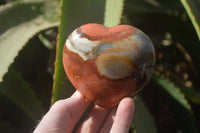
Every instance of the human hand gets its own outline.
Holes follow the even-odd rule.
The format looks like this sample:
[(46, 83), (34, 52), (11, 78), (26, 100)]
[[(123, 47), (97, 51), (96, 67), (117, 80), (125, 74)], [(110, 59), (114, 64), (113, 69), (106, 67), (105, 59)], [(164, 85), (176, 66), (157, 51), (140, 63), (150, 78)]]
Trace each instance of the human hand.
[[(109, 133), (107, 132), (114, 133), (128, 133), (133, 114), (135, 108), (133, 99), (127, 97), (121, 100), (118, 106), (111, 109), (105, 109), (99, 106), (95, 105), (94, 105), (85, 119), (76, 132), (79, 133)], [(89, 106), (90, 102), (83, 97), (77, 90), (70, 98), (64, 100), (60, 100), (55, 103), (43, 118), (33, 133), (71, 133), (75, 126), (86, 109)]]

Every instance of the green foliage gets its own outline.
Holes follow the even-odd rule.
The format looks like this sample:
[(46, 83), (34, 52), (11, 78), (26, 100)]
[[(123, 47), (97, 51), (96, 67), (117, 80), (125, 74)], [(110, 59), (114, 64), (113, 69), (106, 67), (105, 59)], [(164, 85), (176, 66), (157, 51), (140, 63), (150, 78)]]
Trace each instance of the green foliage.
[[(42, 116), (40, 115), (44, 112), (42, 108), (41, 104), (36, 97), (31, 89), (30, 90), (29, 84), (24, 81), (19, 73), (15, 71), (13, 65), (11, 65), (8, 72), (5, 76), (4, 78), (4, 82), (0, 84), (0, 93), (6, 97), (24, 111), (33, 122), (37, 122), (37, 120)], [(32, 106), (29, 106), (30, 105)]]
[(200, 12), (200, 6), (199, 8), (200, 2), (199, 0), (181, 0), (181, 1), (187, 12), (193, 24), (199, 38), (200, 41), (200, 14), (199, 10)]
[(199, 105), (200, 105), (200, 92), (193, 88), (189, 88), (184, 86), (185, 85), (180, 84), (182, 85), (179, 84), (180, 87), (182, 92), (183, 92), (186, 97), (187, 95), (187, 97), (191, 102), (196, 104)]
[(59, 1), (55, 0), (48, 1), (42, 0), (30, 1), (32, 0), (20, 0), (22, 1), (17, 1), (9, 3), (0, 7), (0, 42), (1, 46), (0, 51), (0, 57), (5, 57), (0, 59), (0, 82), (1, 82), (4, 75), (8, 70), (9, 65), (11, 64), (18, 53), (28, 41), (31, 38), (37, 33), (38, 33), (43, 30), (48, 28), (57, 26), (59, 24), (57, 23), (58, 11), (59, 11), (57, 7), (59, 5)]
[(104, 25), (108, 27), (112, 27), (120, 24), (123, 10), (124, 4), (124, 0), (106, 0), (105, 15), (104, 21)]
[(173, 110), (179, 122), (181, 130), (183, 133), (194, 132), (192, 133), (197, 133), (197, 129), (193, 118), (191, 108), (187, 100), (184, 95), (180, 90), (180, 88), (173, 83), (173, 82), (166, 78), (162, 76), (157, 75), (153, 75), (153, 81), (154, 79), (157, 85), (161, 88), (164, 96), (168, 99), (169, 99), (169, 102), (174, 109), (175, 110)]
[(191, 107), (188, 102), (184, 95), (177, 86), (168, 79), (162, 76), (153, 75), (153, 78), (157, 83), (158, 84), (175, 100), (181, 105), (185, 108), (190, 111), (191, 109)]
[[(141, 97), (141, 96), (137, 95), (139, 96), (136, 96), (134, 100), (135, 100), (135, 105), (136, 107), (132, 122), (132, 125), (135, 130), (139, 133), (146, 133), (148, 132), (153, 133), (157, 133), (156, 127), (153, 118), (148, 110), (148, 108)], [(144, 127), (145, 124), (145, 129)]]
[[(50, 98), (46, 97), (50, 93), (51, 89), (45, 92), (45, 88), (48, 88), (48, 83), (45, 82), (47, 81), (52, 84), (46, 76), (42, 75), (45, 72), (40, 72), (41, 75), (34, 77), (38, 71), (44, 70), (41, 62), (34, 62), (37, 56), (37, 61), (48, 57), (43, 47), (37, 47), (40, 42), (38, 41), (33, 41), (36, 39), (32, 39), (36, 34), (46, 29), (59, 26), (58, 25), (59, 1), (51, 0), (52, 1), (38, 0), (34, 1), (30, 0), (16, 0), (0, 6), (0, 57), (1, 55), (0, 64), (0, 101), (1, 108), (0, 106), (1, 132), (30, 132), (41, 117), (46, 110), (49, 105), (43, 105), (49, 103)], [(30, 38), (33, 45), (30, 48), (26, 47), (25, 49), (25, 45), (32, 45), (28, 44)], [(34, 48), (39, 48), (39, 50), (34, 51)], [(43, 90), (38, 91), (39, 88)], [(45, 58), (41, 58), (42, 55)], [(48, 79), (42, 79), (43, 77)], [(5, 129), (9, 128), (9, 130)]]
[[(145, 88), (135, 99), (136, 110), (132, 122), (133, 133), (144, 133), (149, 132), (153, 133), (160, 132), (181, 132), (185, 133), (189, 132), (196, 133), (198, 132), (200, 116), (200, 86), (199, 82), (200, 78), (200, 64), (199, 60), (200, 52), (200, 47), (199, 43), (200, 35), (199, 27), (200, 23), (200, 14), (199, 10), (200, 4), (199, 0), (183, 0), (177, 1), (171, 0), (167, 1), (157, 0), (94, 0), (47, 0), (5, 0), (1, 3), (0, 10), (0, 93), (0, 130), (3, 132), (31, 132), (38, 121), (54, 102), (60, 99), (69, 97), (75, 90), (65, 74), (62, 62), (62, 51), (67, 37), (73, 30), (81, 25), (88, 23), (100, 23), (110, 27), (120, 24), (128, 24), (139, 28), (149, 35), (156, 49), (157, 58), (157, 62), (155, 66), (155, 72), (152, 78)], [(60, 22), (57, 40), (56, 41), (58, 23)], [(166, 112), (162, 113), (164, 107), (168, 108)], [(60, 5), (60, 17), (58, 17), (59, 11), (59, 3)]]

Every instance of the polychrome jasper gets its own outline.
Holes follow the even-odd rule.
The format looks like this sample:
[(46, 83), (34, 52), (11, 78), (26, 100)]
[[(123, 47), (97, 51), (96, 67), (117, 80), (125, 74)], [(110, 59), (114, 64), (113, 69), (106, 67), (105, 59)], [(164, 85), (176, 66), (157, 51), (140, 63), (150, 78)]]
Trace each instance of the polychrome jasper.
[(153, 45), (150, 40), (143, 32), (136, 28), (128, 25), (120, 25), (110, 28), (104, 26), (99, 24), (91, 23), (82, 26), (78, 28), (70, 35), (66, 41), (63, 52), (63, 62), (65, 71), (68, 77), (76, 89), (89, 100), (102, 107), (109, 108), (117, 105), (122, 98), (135, 95), (145, 84), (150, 78), (152, 74), (155, 60), (155, 53)]

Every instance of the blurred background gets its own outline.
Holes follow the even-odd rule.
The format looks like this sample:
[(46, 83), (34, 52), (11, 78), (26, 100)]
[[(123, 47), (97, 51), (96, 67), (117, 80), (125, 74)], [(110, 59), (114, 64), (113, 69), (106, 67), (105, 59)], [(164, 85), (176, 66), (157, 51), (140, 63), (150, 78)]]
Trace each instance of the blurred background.
[[(0, 0), (0, 131), (3, 133), (24, 133), (31, 132), (54, 101), (64, 98), (69, 97), (75, 90), (64, 74), (62, 64), (59, 59), (62, 54), (62, 50), (63, 42), (74, 28), (86, 23), (96, 22), (103, 24), (103, 20), (105, 12), (105, 0), (88, 0), (84, 1), (78, 0), (62, 0), (62, 2), (58, 0)], [(154, 74), (151, 79), (141, 92), (136, 97), (136, 111), (134, 115), (130, 132), (135, 133), (198, 133), (200, 128), (200, 51), (200, 38), (197, 37), (200, 33), (199, 27), (200, 21), (200, 0), (124, 0), (122, 7), (123, 11), (121, 19), (121, 24), (127, 24), (135, 26), (145, 32), (151, 39), (156, 50), (156, 62)]]

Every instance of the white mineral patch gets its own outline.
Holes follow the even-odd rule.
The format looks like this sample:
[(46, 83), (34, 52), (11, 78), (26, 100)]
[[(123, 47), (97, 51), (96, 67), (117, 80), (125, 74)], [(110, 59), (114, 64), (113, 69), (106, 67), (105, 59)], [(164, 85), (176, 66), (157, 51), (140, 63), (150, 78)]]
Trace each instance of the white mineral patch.
[(81, 58), (85, 61), (89, 59), (94, 59), (95, 49), (100, 43), (100, 41), (91, 41), (86, 38), (80, 38), (80, 34), (77, 33), (76, 30), (71, 34), (70, 39), (69, 37), (66, 41), (66, 44), (67, 48), (75, 53), (78, 53)]

